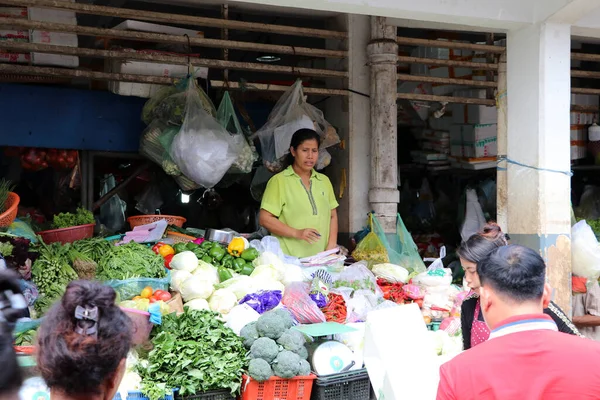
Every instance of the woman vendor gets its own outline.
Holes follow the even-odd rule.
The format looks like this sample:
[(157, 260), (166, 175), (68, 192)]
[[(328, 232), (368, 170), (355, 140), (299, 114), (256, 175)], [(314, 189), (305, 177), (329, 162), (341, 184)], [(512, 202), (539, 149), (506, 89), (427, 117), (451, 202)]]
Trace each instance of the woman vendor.
[[(477, 263), (499, 247), (508, 245), (507, 235), (503, 233), (500, 227), (494, 223), (489, 223), (478, 233), (470, 237), (467, 241), (463, 242), (457, 252), (465, 272), (465, 279), (471, 291), (464, 301), (461, 307), (461, 320), (464, 351), (488, 340), (491, 331), (484, 320), (481, 312), (478, 292), (480, 285), (479, 277), (477, 271)], [(550, 316), (558, 326), (560, 332), (582, 336), (575, 326), (558, 306), (551, 301), (548, 306), (544, 309), (544, 313)]]
[(271, 178), (267, 185), (262, 201), (259, 219), (262, 226), (279, 239), (284, 253), (295, 257), (302, 258), (315, 255), (323, 251), (337, 248), (338, 221), (337, 212), (338, 203), (335, 197), (331, 183), (327, 176), (316, 172), (314, 168), (318, 160), (320, 141), (320, 137), (315, 131), (308, 129), (302, 129), (295, 132), (291, 140), (287, 169)]

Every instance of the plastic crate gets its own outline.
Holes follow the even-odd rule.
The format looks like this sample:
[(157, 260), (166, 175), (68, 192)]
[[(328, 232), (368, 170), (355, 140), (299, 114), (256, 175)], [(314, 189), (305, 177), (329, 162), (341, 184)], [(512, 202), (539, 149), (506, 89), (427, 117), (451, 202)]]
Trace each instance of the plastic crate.
[[(112, 400), (149, 400), (149, 398), (143, 395), (144, 394), (140, 391), (129, 391), (126, 399), (122, 399), (122, 398), (118, 392), (115, 396), (114, 396)], [(174, 395), (167, 395), (161, 400), (172, 400), (174, 399)]]
[(268, 381), (262, 382), (258, 382), (244, 374), (243, 379), (241, 400), (310, 400), (312, 387), (316, 376), (312, 375), (304, 377), (297, 377), (289, 379), (284, 379), (276, 377), (272, 377)]
[(206, 392), (202, 393), (188, 396), (180, 396), (178, 395), (174, 398), (177, 400), (234, 400), (237, 398), (234, 396), (232, 396), (230, 390), (213, 390)]
[(371, 398), (371, 386), (368, 374), (366, 369), (361, 369), (353, 371), (317, 377), (312, 392), (311, 400), (367, 400)]

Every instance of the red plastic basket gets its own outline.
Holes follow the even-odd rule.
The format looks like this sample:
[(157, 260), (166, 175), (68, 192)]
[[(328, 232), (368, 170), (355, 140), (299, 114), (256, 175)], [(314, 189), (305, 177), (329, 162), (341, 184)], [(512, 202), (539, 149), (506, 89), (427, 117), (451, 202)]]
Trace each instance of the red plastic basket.
[(131, 229), (137, 226), (149, 224), (153, 223), (160, 220), (166, 220), (169, 225), (174, 225), (179, 227), (183, 227), (183, 225), (186, 221), (186, 219), (182, 217), (178, 216), (166, 215), (142, 215), (130, 217), (126, 220), (129, 222)]
[(18, 206), (20, 201), (20, 197), (14, 192), (10, 192), (6, 201), (6, 211), (0, 214), (0, 227), (7, 227), (11, 225), (15, 219), (17, 215), (18, 211)]
[(65, 228), (61, 229), (49, 230), (38, 232), (44, 242), (44, 243), (48, 244), (56, 242), (67, 243), (71, 243), (75, 241), (93, 237), (95, 224), (85, 224), (87, 225), (82, 225)]
[(289, 379), (284, 379), (277, 377), (271, 377), (268, 381), (258, 382), (244, 374), (242, 389), (241, 400), (310, 400), (313, 383), (317, 376), (313, 375), (303, 377), (297, 377)]

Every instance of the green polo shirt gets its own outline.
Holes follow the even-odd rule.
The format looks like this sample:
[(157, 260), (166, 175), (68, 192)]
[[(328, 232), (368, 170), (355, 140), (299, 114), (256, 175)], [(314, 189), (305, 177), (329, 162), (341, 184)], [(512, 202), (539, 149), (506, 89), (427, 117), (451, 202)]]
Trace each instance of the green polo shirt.
[(281, 222), (295, 229), (303, 229), (312, 228), (317, 230), (321, 236), (320, 240), (313, 245), (301, 240), (276, 236), (280, 242), (284, 253), (295, 257), (302, 258), (314, 255), (325, 250), (329, 239), (331, 216), (331, 211), (339, 206), (334, 193), (332, 185), (328, 177), (313, 170), (310, 179), (310, 189), (305, 188), (299, 175), (295, 173), (291, 166), (282, 172), (272, 177), (268, 183), (262, 199), (261, 208), (276, 216)]

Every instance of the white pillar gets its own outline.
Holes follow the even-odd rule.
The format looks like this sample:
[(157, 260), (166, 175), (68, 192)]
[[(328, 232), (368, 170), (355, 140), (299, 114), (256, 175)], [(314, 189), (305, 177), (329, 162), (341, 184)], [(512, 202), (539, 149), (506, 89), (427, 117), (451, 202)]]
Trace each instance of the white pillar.
[(371, 144), (371, 170), (369, 200), (373, 209), (378, 215), (383, 226), (386, 231), (394, 231), (399, 197), (397, 174), (397, 66), (398, 46), (396, 40), (396, 27), (388, 26), (384, 17), (371, 17), (371, 41), (368, 46), (368, 55), (371, 72), (370, 76), (371, 116), (372, 135)]
[(546, 22), (513, 32), (509, 32), (507, 39), (507, 92), (508, 108), (507, 161), (499, 165), (507, 168), (507, 214), (509, 231), (512, 241), (538, 250), (548, 263), (547, 278), (554, 290), (554, 299), (566, 312), (570, 311), (571, 290), (570, 221), (570, 138), (569, 123), (570, 101), (570, 25)]

